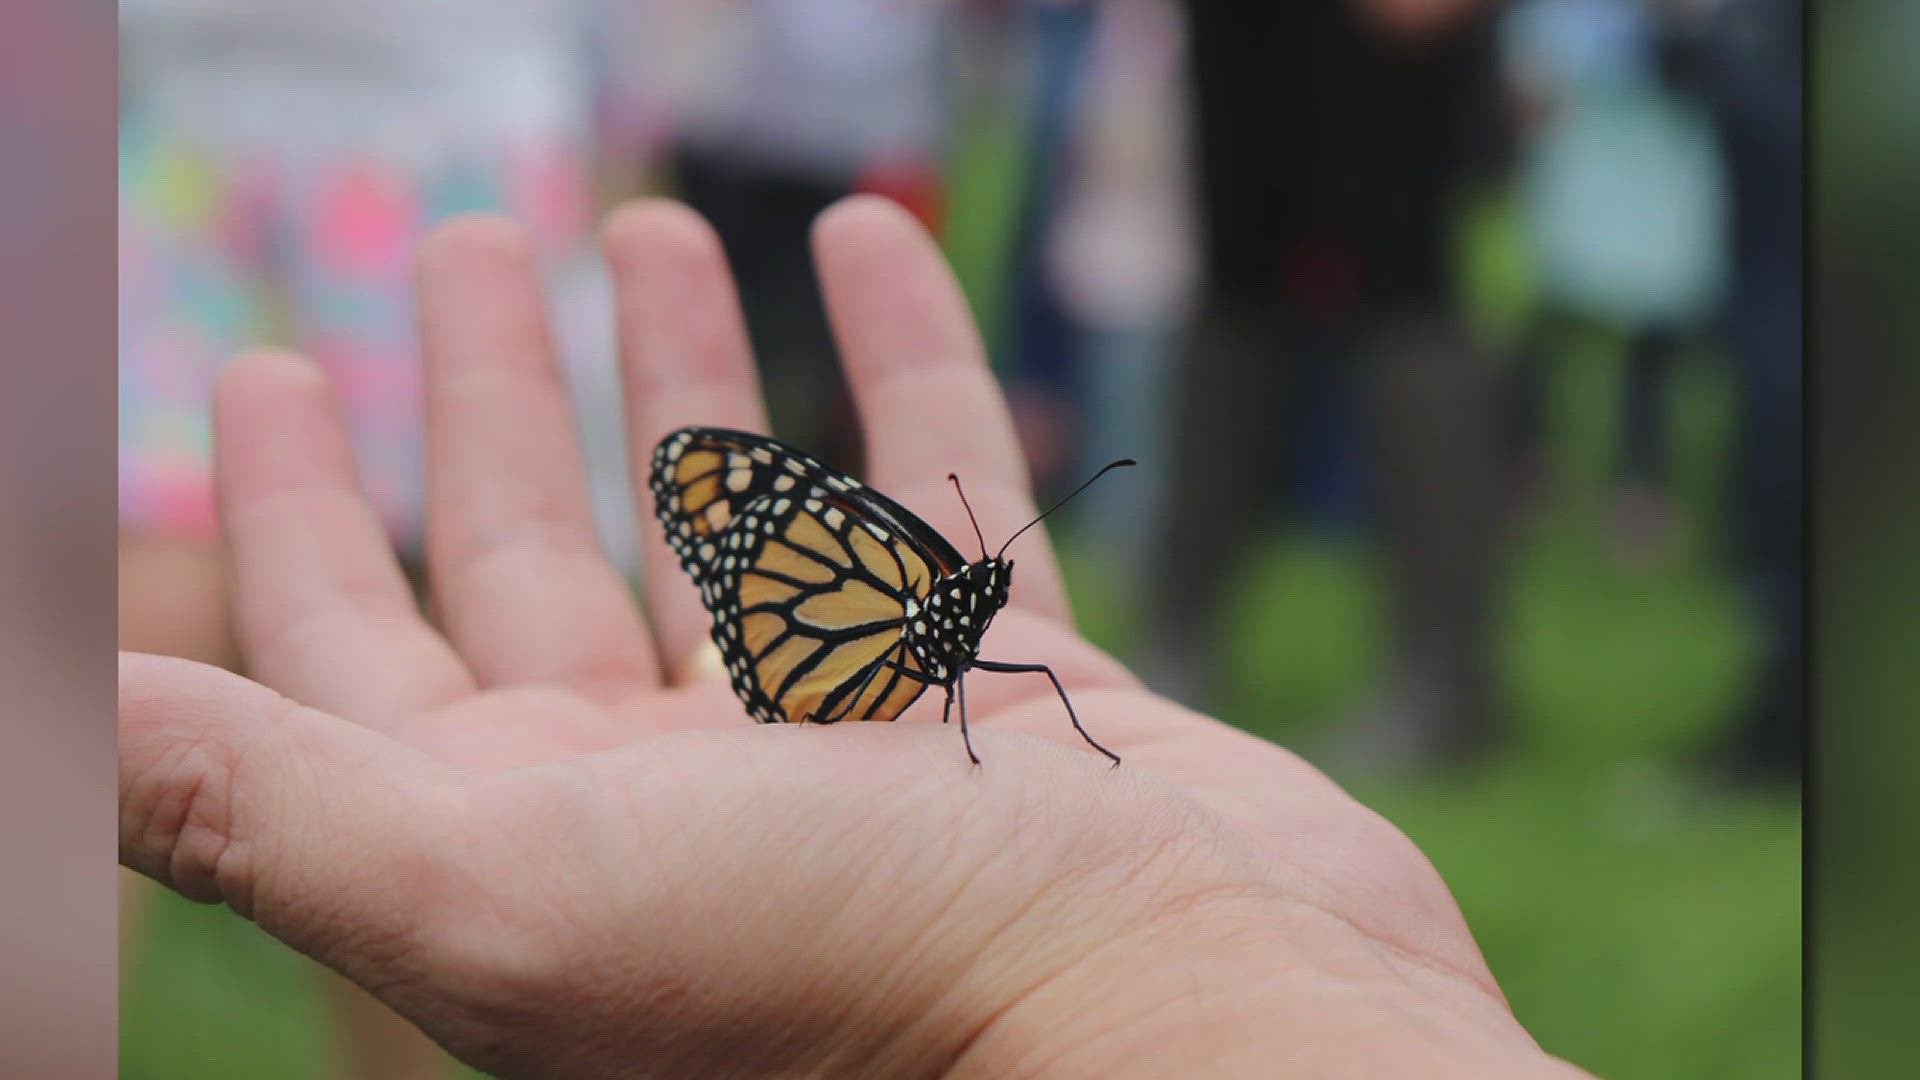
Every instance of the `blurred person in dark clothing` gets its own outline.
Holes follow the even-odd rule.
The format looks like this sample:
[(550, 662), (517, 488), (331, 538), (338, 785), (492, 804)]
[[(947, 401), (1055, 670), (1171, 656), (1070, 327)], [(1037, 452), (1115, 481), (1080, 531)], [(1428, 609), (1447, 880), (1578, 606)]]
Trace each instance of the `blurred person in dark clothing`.
[(1468, 336), (1449, 265), (1450, 201), (1497, 150), (1491, 22), (1479, 5), (1465, 2), (1327, 2), (1258, 6), (1189, 0), (1204, 257), (1203, 301), (1179, 380), (1179, 440), (1153, 619), (1163, 687), (1191, 698), (1207, 698), (1222, 649), (1211, 632), (1227, 584), (1280, 470), (1275, 458), (1290, 436), (1287, 407), (1302, 349), (1338, 350), (1358, 364), (1373, 467), (1375, 523), (1384, 554), (1391, 639), (1381, 701), (1346, 732), (1358, 754), (1389, 760), (1476, 753), (1496, 737), (1488, 648), (1496, 539), (1494, 372)]
[(936, 229), (942, 201), (938, 167), (949, 125), (947, 64), (950, 5), (907, 0), (755, 0), (697, 5), (686, 11), (656, 11), (636, 2), (623, 23), (630, 67), (680, 69), (652, 79), (648, 92), (666, 94), (669, 131), (663, 165), (670, 187), (712, 223), (725, 244), (777, 430), (842, 467), (857, 468), (859, 443), (811, 261), (810, 232), (817, 214), (852, 191), (887, 195)]
[(1759, 671), (1746, 715), (1718, 755), (1737, 776), (1798, 776), (1805, 733), (1802, 368), (1802, 9), (1794, 0), (1725, 0), (1702, 9), (1696, 37), (1688, 49), (1714, 112), (1730, 173), (1733, 270), (1726, 331), (1740, 401), (1737, 549), (1749, 575), (1751, 598), (1762, 635)]

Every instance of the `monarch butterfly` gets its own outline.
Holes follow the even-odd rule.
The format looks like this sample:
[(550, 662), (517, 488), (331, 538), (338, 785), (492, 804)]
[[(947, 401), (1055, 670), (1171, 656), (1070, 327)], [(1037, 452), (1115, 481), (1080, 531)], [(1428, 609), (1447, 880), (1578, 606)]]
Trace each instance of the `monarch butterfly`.
[[(689, 427), (667, 434), (654, 451), (650, 482), (668, 542), (698, 589), (734, 690), (754, 719), (763, 723), (895, 719), (931, 685), (945, 689), (944, 723), (959, 700), (963, 740), (971, 763), (979, 765), (967, 729), (963, 676), (966, 671), (1043, 672), (1051, 679), (1075, 728), (1088, 743), (1118, 765), (1121, 760), (1086, 733), (1057, 677), (1047, 665), (1002, 663), (977, 658), (981, 636), (1008, 598), (1013, 564), (996, 553), (970, 564), (935, 530), (889, 498), (793, 447), (766, 437), (724, 429)], [(1069, 500), (1111, 468), (1136, 463), (1125, 458), (1107, 466), (1068, 496)]]

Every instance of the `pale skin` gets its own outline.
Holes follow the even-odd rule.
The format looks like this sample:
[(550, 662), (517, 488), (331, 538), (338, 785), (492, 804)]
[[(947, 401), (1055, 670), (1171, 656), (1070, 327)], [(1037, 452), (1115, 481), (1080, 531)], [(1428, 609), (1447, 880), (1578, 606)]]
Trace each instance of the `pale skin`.
[[(983, 657), (1053, 665), (1090, 730), (1126, 760), (1117, 770), (1079, 741), (1043, 675), (972, 675), (967, 700), (982, 767), (971, 767), (934, 691), (895, 723), (756, 726), (700, 659), (708, 619), (656, 530), (649, 530), (643, 613), (595, 543), (579, 459), (524, 239), (508, 222), (471, 217), (449, 224), (425, 248), (420, 274), (430, 433), (432, 621), (419, 614), (354, 478), (344, 437), (320, 373), (299, 358), (260, 354), (232, 364), (218, 392), (219, 472), (241, 641), (260, 683), (187, 661), (125, 653), (121, 665), (121, 860), (191, 897), (225, 904), (371, 991), (465, 1061), (502, 1076), (979, 1077), (1351, 1076), (1570, 1077), (1584, 1074), (1542, 1052), (1511, 1014), (1444, 884), (1412, 842), (1293, 754), (1157, 697), (1076, 634), (1044, 530), (1020, 538), (1013, 600), (984, 640)], [(1034, 513), (1026, 472), (965, 304), (930, 238), (891, 203), (854, 197), (822, 215), (815, 252), (869, 449), (868, 479), (952, 538), (973, 535), (946, 474), (959, 473), (988, 536), (1005, 536)], [(631, 441), (645, 515), (645, 462), (659, 436), (683, 423), (765, 430), (745, 335), (717, 240), (685, 207), (651, 200), (623, 207), (608, 224)]]

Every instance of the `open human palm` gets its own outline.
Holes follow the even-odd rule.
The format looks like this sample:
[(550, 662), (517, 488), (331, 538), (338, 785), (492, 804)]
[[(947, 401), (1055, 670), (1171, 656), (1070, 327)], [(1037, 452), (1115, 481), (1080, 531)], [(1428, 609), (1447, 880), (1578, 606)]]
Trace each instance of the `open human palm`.
[[(983, 640), (983, 658), (1052, 665), (1092, 734), (1126, 761), (1118, 770), (1083, 744), (1044, 675), (975, 673), (968, 680), (969, 717), (983, 766), (972, 767), (934, 692), (892, 724), (752, 725), (705, 649), (706, 612), (653, 529), (645, 551), (644, 613), (600, 549), (530, 251), (509, 223), (474, 217), (446, 225), (423, 252), (420, 281), (430, 485), (427, 546), (433, 618), (421, 615), (356, 479), (347, 440), (316, 367), (268, 353), (232, 364), (218, 390), (219, 481), (241, 633), (254, 681), (181, 660), (122, 657), (122, 860), (190, 896), (225, 903), (367, 988), (469, 1063), (512, 1076), (1554, 1075), (1567, 1068), (1543, 1056), (1510, 1014), (1446, 888), (1412, 843), (1294, 755), (1146, 692), (1125, 669), (1077, 636), (1043, 531), (1021, 538), (1013, 600)], [(987, 533), (1005, 535), (1034, 514), (1022, 460), (963, 301), (929, 237), (890, 203), (857, 197), (824, 214), (815, 234), (821, 278), (864, 429), (871, 482), (951, 537), (971, 533), (945, 476), (960, 474)], [(607, 228), (635, 477), (661, 434), (686, 423), (765, 430), (746, 337), (718, 241), (685, 207), (656, 200), (624, 208)]]

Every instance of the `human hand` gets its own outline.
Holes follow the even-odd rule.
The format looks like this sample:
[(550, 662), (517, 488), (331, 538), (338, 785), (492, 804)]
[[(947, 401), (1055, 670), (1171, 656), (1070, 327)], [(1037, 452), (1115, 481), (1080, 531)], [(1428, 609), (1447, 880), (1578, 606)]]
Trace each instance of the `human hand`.
[[(707, 619), (656, 530), (648, 529), (645, 619), (598, 547), (529, 253), (516, 229), (491, 219), (450, 224), (427, 247), (420, 269), (431, 488), (428, 545), (437, 626), (421, 617), (355, 479), (347, 442), (316, 368), (271, 354), (235, 362), (218, 389), (219, 474), (241, 634), (258, 684), (189, 662), (125, 653), (121, 663), (122, 861), (190, 896), (231, 907), (375, 993), (468, 1063), (508, 1076), (1578, 1075), (1541, 1053), (1511, 1015), (1442, 882), (1408, 839), (1292, 754), (1156, 697), (1076, 634), (1043, 532), (1021, 538), (1013, 600), (984, 641), (987, 657), (1052, 664), (1093, 733), (1126, 760), (1118, 771), (1083, 745), (1042, 677), (976, 674), (968, 696), (983, 768), (972, 768), (930, 694), (896, 724), (750, 725), (724, 680), (697, 663)], [(1011, 428), (962, 299), (931, 241), (891, 204), (856, 197), (825, 213), (815, 233), (821, 276), (865, 429), (871, 481), (951, 537), (971, 532), (945, 478), (957, 470), (987, 532), (1004, 536), (1034, 513)], [(765, 430), (745, 336), (717, 240), (697, 217), (673, 203), (628, 206), (608, 227), (637, 488), (655, 440), (683, 422)]]

